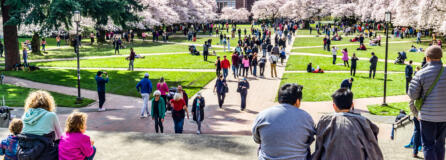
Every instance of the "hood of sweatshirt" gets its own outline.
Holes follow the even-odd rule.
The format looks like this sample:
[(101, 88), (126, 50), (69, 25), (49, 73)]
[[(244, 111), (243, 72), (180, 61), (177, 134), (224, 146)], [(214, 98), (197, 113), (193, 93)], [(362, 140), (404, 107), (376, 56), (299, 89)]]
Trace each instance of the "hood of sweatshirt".
[(48, 111), (44, 109), (40, 108), (30, 108), (23, 116), (22, 118), (23, 122), (27, 124), (32, 126), (36, 124)]

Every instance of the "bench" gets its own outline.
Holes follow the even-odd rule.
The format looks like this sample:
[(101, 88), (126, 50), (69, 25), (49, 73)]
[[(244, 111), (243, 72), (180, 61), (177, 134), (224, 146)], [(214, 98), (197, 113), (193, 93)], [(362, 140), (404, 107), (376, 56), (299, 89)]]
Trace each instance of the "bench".
[(397, 128), (404, 127), (407, 123), (411, 121), (410, 116), (411, 115), (407, 115), (405, 116), (396, 122), (392, 123), (392, 127), (391, 138), (393, 141), (394, 137), (394, 133)]

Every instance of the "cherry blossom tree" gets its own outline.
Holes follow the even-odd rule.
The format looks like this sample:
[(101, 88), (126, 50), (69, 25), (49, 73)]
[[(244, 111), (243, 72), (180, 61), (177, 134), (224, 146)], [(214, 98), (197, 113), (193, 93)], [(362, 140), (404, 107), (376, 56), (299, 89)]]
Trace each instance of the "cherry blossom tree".
[(288, 1), (286, 0), (259, 0), (254, 3), (252, 9), (253, 17), (254, 19), (263, 20), (272, 20), (274, 23), (277, 18), (281, 17), (280, 12), (280, 8)]
[(249, 18), (249, 17), (251, 13), (245, 8), (236, 9), (231, 7), (226, 7), (222, 9), (222, 14), (220, 15), (220, 19), (223, 20), (229, 20), (235, 22), (248, 22)]

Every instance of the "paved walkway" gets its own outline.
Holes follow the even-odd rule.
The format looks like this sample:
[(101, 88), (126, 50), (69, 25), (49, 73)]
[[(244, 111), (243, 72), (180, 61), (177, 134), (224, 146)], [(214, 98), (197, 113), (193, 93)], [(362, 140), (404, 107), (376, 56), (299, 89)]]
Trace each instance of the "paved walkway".
[[(77, 60), (77, 57), (71, 57), (69, 58), (60, 58), (44, 59), (28, 60), (29, 63), (38, 62), (43, 62), (60, 61), (64, 61)], [(92, 56), (80, 57), (80, 60), (91, 59), (101, 59), (108, 58), (123, 57), (127, 57), (130, 55), (126, 54), (119, 54), (121, 55), (117, 55), (99, 56)], [(181, 54), (186, 54), (190, 52), (171, 52), (169, 53), (147, 53), (139, 54), (137, 55), (146, 56), (151, 56), (164, 55)]]
[[(134, 71), (156, 71), (175, 72), (215, 72), (215, 69), (173, 69), (155, 68), (135, 68)], [(81, 70), (115, 70), (126, 71), (129, 69), (127, 68), (109, 68), (91, 67), (81, 67)], [(38, 68), (51, 69), (69, 69), (74, 70), (78, 68), (76, 67), (40, 67)]]
[[(293, 49), (297, 49), (312, 48), (319, 48), (324, 46), (302, 46), (300, 47), (293, 47)], [(405, 43), (409, 43), (413, 41), (392, 41), (388, 43), (390, 44), (394, 44)], [(343, 46), (350, 46), (359, 45), (355, 42), (354, 44), (346, 44), (330, 45), (333, 46), (338, 46), (336, 47)]]
[[(328, 57), (332, 58), (333, 57), (330, 53), (330, 55), (321, 53), (320, 54), (316, 53), (309, 53), (297, 52), (293, 52), (289, 54), (291, 55), (295, 55), (312, 56), (324, 57)], [(371, 58), (358, 57), (359, 60), (364, 60), (369, 61), (370, 59)], [(394, 63), (395, 60), (388, 59), (387, 62), (390, 63)], [(421, 65), (421, 63), (417, 62), (413, 62), (413, 65)], [(378, 59), (379, 62), (385, 62), (385, 59)], [(342, 59), (342, 55), (337, 55), (338, 60), (339, 59)], [(408, 63), (408, 61), (405, 61), (405, 63)]]

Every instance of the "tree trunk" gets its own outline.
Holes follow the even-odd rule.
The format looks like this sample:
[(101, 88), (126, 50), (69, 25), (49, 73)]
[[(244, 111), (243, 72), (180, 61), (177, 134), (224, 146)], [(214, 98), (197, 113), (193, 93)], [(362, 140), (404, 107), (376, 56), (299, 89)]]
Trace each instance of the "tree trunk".
[(106, 43), (105, 34), (106, 36), (106, 31), (102, 29), (97, 30), (99, 31), (99, 36), (97, 38), (98, 43)]
[(15, 25), (5, 25), (5, 24), (10, 18), (9, 14), (10, 6), (5, 6), (5, 1), (7, 0), (1, 0), (1, 6), (3, 22), (4, 41), (5, 57), (5, 70), (12, 70), (14, 66), (14, 65), (22, 63), (20, 62), (20, 58), (18, 42), (18, 33), (17, 26)]
[(38, 33), (36, 32), (35, 32), (32, 38), (31, 45), (33, 55), (34, 54), (41, 54), (40, 49), (40, 37)]

